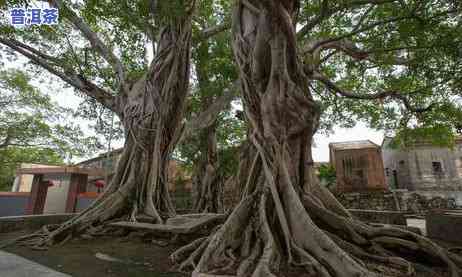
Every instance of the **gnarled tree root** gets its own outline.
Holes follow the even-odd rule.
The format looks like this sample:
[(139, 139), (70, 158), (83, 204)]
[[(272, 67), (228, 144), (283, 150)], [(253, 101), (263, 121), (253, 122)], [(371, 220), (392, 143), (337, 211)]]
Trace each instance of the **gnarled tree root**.
[(345, 276), (380, 276), (373, 269), (367, 267), (365, 262), (373, 262), (397, 269), (405, 276), (415, 276), (416, 270), (424, 267), (409, 259), (409, 253), (414, 253), (433, 261), (438, 260), (442, 266), (447, 265), (451, 277), (460, 277), (461, 257), (444, 249), (425, 237), (405, 230), (388, 227), (373, 227), (352, 218), (333, 203), (328, 203), (332, 197), (316, 197), (321, 193), (326, 194), (330, 192), (314, 187), (317, 191), (300, 197), (290, 185), (277, 188), (268, 166), (263, 156), (263, 169), (266, 176), (259, 181), (266, 180), (266, 186), (243, 199), (222, 227), (210, 237), (200, 239), (176, 251), (171, 257), (174, 262), (179, 263), (183, 271), (188, 268), (193, 269), (193, 276), (197, 276), (201, 273), (218, 274), (234, 274), (238, 276), (277, 276), (280, 266), (291, 266), (314, 276), (330, 277)]
[[(199, 239), (175, 252), (171, 257), (173, 261), (179, 264), (182, 271), (193, 270), (193, 276), (203, 273), (214, 274), (232, 274), (238, 276), (278, 276), (280, 266), (291, 266), (314, 276), (380, 276), (370, 268), (366, 268), (365, 263), (375, 263), (401, 271), (403, 276), (416, 276), (416, 269), (421, 270), (429, 266), (423, 266), (412, 260), (407, 260), (411, 252), (433, 261), (440, 261), (440, 266), (447, 265), (451, 277), (460, 277), (461, 257), (451, 253), (422, 236), (404, 230), (391, 228), (375, 228), (349, 218), (343, 218), (327, 210), (321, 223), (319, 214), (312, 216), (321, 227), (314, 226), (308, 227), (301, 214), (294, 216), (301, 224), (307, 228), (305, 232), (295, 233), (294, 225), (289, 218), (289, 245), (284, 244), (284, 232), (276, 216), (269, 216), (268, 211), (275, 207), (270, 202), (269, 192), (258, 192), (243, 200), (221, 228), (211, 236)], [(327, 219), (333, 224), (338, 224), (334, 228), (326, 224)], [(302, 210), (308, 215), (310, 211)]]

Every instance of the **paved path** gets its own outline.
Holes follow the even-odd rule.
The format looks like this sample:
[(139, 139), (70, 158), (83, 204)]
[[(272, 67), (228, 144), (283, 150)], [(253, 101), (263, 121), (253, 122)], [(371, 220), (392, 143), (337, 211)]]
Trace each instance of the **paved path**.
[(0, 252), (0, 276), (3, 277), (70, 277), (70, 275), (55, 271), (51, 269), (39, 264), (16, 255), (1, 251)]
[(416, 219), (408, 218), (407, 221), (407, 226), (410, 226), (419, 228), (422, 232), (422, 234), (426, 236), (427, 235), (426, 228), (426, 223), (425, 219)]

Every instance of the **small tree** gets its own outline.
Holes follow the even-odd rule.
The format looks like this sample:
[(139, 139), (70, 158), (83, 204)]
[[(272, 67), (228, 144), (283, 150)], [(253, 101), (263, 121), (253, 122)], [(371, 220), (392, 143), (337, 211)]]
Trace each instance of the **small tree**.
[(30, 77), (24, 72), (16, 70), (0, 71), (0, 189), (9, 190), (14, 181), (15, 171), (21, 163), (63, 164), (65, 159), (85, 155), (99, 146), (98, 139), (85, 136), (78, 126), (72, 124), (73, 116), (73, 111), (62, 107), (57, 103), (53, 102), (48, 95), (44, 94), (30, 83)]
[(333, 166), (329, 164), (323, 164), (319, 166), (318, 171), (318, 177), (321, 183), (323, 183), (329, 188), (336, 183), (336, 172)]

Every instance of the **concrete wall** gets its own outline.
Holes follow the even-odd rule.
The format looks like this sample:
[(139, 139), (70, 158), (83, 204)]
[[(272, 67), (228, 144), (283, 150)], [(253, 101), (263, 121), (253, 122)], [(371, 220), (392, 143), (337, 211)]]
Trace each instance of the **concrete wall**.
[(90, 205), (97, 197), (97, 195), (96, 194), (88, 193), (84, 193), (86, 194), (82, 194), (77, 197), (77, 203), (76, 201), (75, 212), (77, 213), (82, 211)]
[(44, 214), (48, 214), (65, 213), (66, 211), (66, 205), (68, 197), (69, 188), (70, 180), (70, 174), (63, 175), (56, 176), (52, 175), (44, 175), (44, 180), (51, 180), (55, 185), (48, 187), (47, 195), (43, 212)]
[(462, 213), (428, 213), (426, 216), (426, 222), (427, 236), (431, 238), (436, 239), (455, 242), (462, 243), (462, 236), (460, 235), (462, 232)]
[(71, 218), (74, 214), (56, 214), (54, 215), (36, 215), (18, 216), (0, 217), (0, 233), (12, 232), (25, 229), (35, 231), (45, 225), (54, 224), (59, 224)]
[[(385, 140), (382, 151), (387, 180), (388, 185), (392, 188), (402, 188), (410, 190), (427, 191), (462, 191), (462, 144), (460, 140), (454, 149), (433, 146), (428, 144), (422, 144), (402, 150), (389, 148), (389, 141)], [(440, 163), (442, 170), (440, 173), (435, 171), (432, 163)]]
[[(411, 183), (415, 189), (424, 190), (448, 190), (453, 189), (458, 190), (462, 190), (462, 184), (461, 177), (455, 163), (456, 158), (462, 157), (462, 152), (457, 151), (453, 151), (449, 149), (433, 147), (418, 147), (409, 151), (409, 156), (411, 157), (410, 170)], [(442, 167), (442, 174), (435, 174), (432, 163), (439, 162)], [(413, 157), (414, 162), (411, 161)]]
[(0, 217), (24, 215), (25, 213), (27, 204), (29, 199), (30, 193), (10, 193), (0, 192)]
[(405, 151), (401, 151), (389, 147), (388, 143), (385, 143), (382, 148), (382, 156), (384, 165), (385, 175), (386, 181), (389, 188), (394, 189), (413, 189), (410, 178), (409, 169), (408, 165), (409, 165), (408, 153)]

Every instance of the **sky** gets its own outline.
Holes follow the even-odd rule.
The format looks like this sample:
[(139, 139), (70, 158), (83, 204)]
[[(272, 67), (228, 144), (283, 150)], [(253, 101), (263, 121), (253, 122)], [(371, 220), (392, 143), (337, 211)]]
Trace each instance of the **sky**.
[[(360, 122), (353, 128), (342, 128), (336, 127), (333, 134), (326, 135), (324, 134), (317, 134), (315, 137), (313, 152), (313, 157), (315, 162), (325, 162), (329, 161), (329, 143), (334, 142), (357, 140), (370, 140), (377, 144), (381, 144), (383, 139), (384, 133), (379, 131), (373, 130), (367, 127), (365, 123)], [(81, 100), (71, 89), (64, 89), (58, 94), (49, 94), (52, 98), (63, 106), (73, 108), (77, 107)], [(123, 147), (123, 141), (117, 141), (113, 143), (113, 148)], [(84, 130), (90, 130), (87, 128), (88, 122), (82, 120), (80, 123)], [(101, 151), (104, 152), (105, 148)]]
[[(334, 142), (357, 140), (370, 140), (377, 144), (381, 145), (384, 135), (384, 131), (378, 131), (368, 128), (365, 123), (359, 122), (354, 128), (347, 128), (334, 127), (334, 132), (328, 135), (322, 134), (315, 134), (313, 150), (313, 157), (315, 162), (325, 162), (329, 161), (329, 143)], [(72, 88), (63, 88), (64, 83), (57, 78), (50, 75), (52, 82), (45, 84), (33, 79), (32, 84), (41, 89), (41, 91), (47, 93), (51, 98), (62, 106), (74, 109), (76, 109), (83, 98), (76, 96)], [(19, 68), (24, 67), (28, 60), (22, 57), (13, 63), (7, 63), (5, 68)], [(93, 135), (93, 131), (87, 126), (92, 122), (82, 119), (74, 123), (80, 124), (81, 129)], [(112, 149), (118, 148), (123, 146), (123, 141), (115, 141), (111, 143)], [(74, 159), (71, 162), (79, 162), (89, 157), (86, 157)], [(94, 153), (94, 157), (107, 151), (107, 149), (101, 149), (100, 153)]]
[[(354, 128), (346, 128), (334, 127), (334, 132), (328, 135), (324, 134), (318, 134), (314, 136), (313, 157), (315, 162), (329, 162), (329, 143), (336, 142), (358, 140), (370, 140), (377, 144), (381, 145), (384, 135), (384, 131), (377, 131), (367, 127), (365, 123), (359, 122)], [(51, 98), (62, 106), (74, 109), (76, 109), (83, 98), (76, 96), (72, 88), (63, 88), (63, 83), (56, 78), (52, 77), (53, 81), (47, 84), (37, 82), (33, 80), (32, 84), (41, 89), (41, 91), (47, 93)], [(81, 119), (74, 123), (80, 124), (81, 129), (93, 135), (93, 131), (87, 126), (92, 122)], [(28, 61), (25, 59), (20, 57), (20, 62), (18, 61), (12, 64), (7, 64), (6, 68), (20, 68)], [(123, 141), (114, 141), (111, 143), (112, 149), (123, 147)], [(94, 157), (107, 151), (107, 149), (101, 149), (100, 153), (94, 153)], [(79, 162), (89, 157), (85, 157), (83, 158), (78, 158), (73, 160), (73, 162)]]

